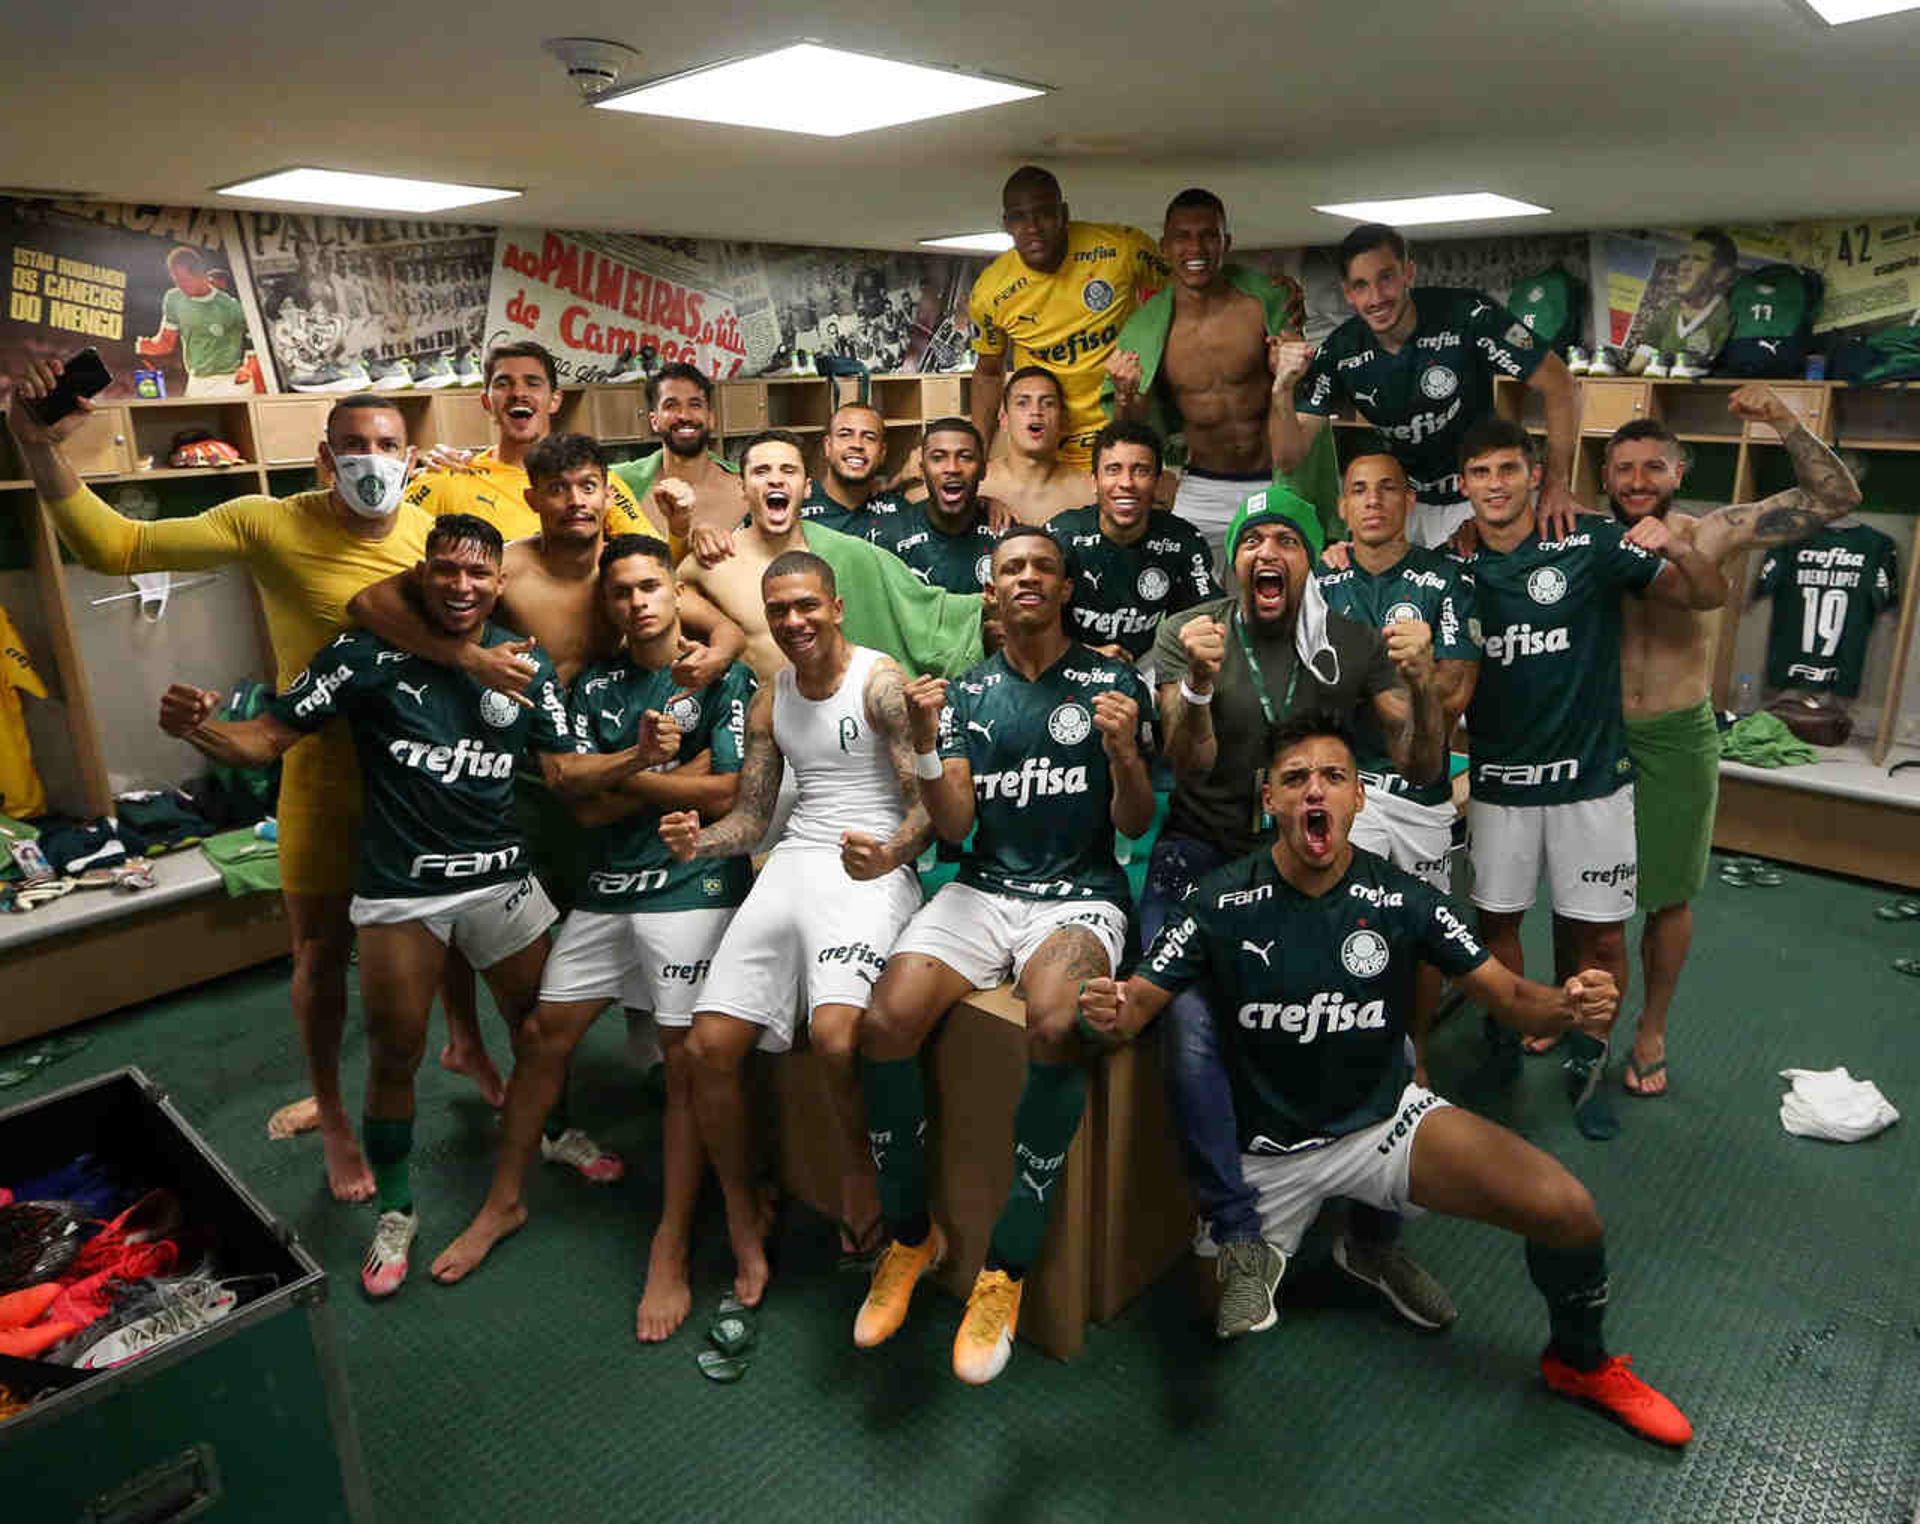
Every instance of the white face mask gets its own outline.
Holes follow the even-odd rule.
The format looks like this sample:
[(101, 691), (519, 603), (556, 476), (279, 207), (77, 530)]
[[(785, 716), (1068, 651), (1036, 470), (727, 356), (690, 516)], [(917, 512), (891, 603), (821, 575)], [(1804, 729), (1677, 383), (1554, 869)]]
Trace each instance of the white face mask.
[(413, 457), (412, 449), (403, 458), (380, 454), (339, 454), (328, 445), (336, 478), (335, 492), (356, 514), (373, 519), (385, 518), (397, 509)]

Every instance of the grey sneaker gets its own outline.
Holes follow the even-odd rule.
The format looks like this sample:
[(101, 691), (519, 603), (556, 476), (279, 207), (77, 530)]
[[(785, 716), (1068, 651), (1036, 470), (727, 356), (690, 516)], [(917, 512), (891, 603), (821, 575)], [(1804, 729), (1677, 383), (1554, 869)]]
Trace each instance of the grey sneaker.
[(1459, 1313), (1447, 1290), (1396, 1244), (1372, 1245), (1361, 1242), (1343, 1229), (1332, 1245), (1332, 1258), (1347, 1275), (1379, 1291), (1406, 1321), (1424, 1330), (1433, 1331), (1452, 1325)]
[(1233, 1339), (1273, 1327), (1278, 1317), (1275, 1295), (1287, 1263), (1286, 1255), (1264, 1240), (1234, 1242), (1220, 1246), (1215, 1272), (1222, 1288), (1216, 1320), (1216, 1334), (1221, 1339)]

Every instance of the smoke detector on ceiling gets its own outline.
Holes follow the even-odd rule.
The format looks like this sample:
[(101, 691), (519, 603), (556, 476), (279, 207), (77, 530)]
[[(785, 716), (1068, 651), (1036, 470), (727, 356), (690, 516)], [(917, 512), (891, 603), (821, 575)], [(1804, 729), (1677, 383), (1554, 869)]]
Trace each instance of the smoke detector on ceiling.
[(638, 62), (641, 55), (637, 50), (617, 42), (593, 38), (563, 37), (544, 40), (543, 50), (558, 58), (584, 101), (591, 103), (612, 89), (625, 71)]

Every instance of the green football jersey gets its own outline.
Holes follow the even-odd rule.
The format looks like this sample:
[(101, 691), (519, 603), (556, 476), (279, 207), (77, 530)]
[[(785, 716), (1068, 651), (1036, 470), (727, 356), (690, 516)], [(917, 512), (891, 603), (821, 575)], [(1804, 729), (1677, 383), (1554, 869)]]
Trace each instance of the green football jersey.
[(1686, 354), (1702, 362), (1711, 362), (1719, 355), (1733, 328), (1734, 316), (1725, 296), (1717, 294), (1705, 312), (1688, 315), (1677, 301), (1657, 316), (1637, 342), (1669, 355)]
[[(642, 668), (625, 653), (588, 667), (574, 683), (571, 708), (573, 735), (591, 751), (611, 754), (635, 745), (644, 713), (664, 708), (680, 726), (681, 744), (672, 766), (678, 768), (708, 751), (713, 774), (738, 773), (743, 759), (745, 714), (756, 685), (751, 669), (736, 661), (708, 688), (680, 695), (669, 669)], [(752, 881), (752, 865), (746, 857), (676, 861), (658, 834), (661, 811), (644, 809), (590, 833), (597, 855), (576, 898), (580, 909), (624, 913), (735, 907), (743, 901)]]
[(1484, 543), (1465, 566), (1472, 577), (1483, 643), (1478, 681), (1466, 715), (1471, 741), (1471, 793), (1480, 801), (1505, 805), (1545, 805), (1607, 796), (1632, 780), (1633, 768), (1625, 746), (1620, 667), (1623, 595), (1649, 587), (1664, 565), (1660, 558), (1624, 540), (1625, 528), (1610, 520), (1582, 514), (1579, 531), (1560, 542), (1529, 538), (1508, 553), (1492, 551)]
[(1465, 430), (1493, 412), (1493, 381), (1496, 375), (1526, 380), (1544, 360), (1548, 349), (1511, 311), (1488, 295), (1467, 289), (1419, 287), (1413, 291), (1416, 330), (1398, 352), (1388, 353), (1359, 315), (1342, 322), (1319, 346), (1310, 367), (1295, 389), (1299, 412), (1331, 416), (1352, 405), (1387, 439), (1421, 504), (1448, 504), (1465, 500), (1456, 455)]
[(1858, 695), (1873, 623), (1897, 599), (1897, 553), (1893, 539), (1864, 523), (1827, 529), (1807, 541), (1769, 550), (1760, 567), (1756, 594), (1774, 598), (1767, 650), (1767, 685), (1833, 692), (1849, 698)]
[(1115, 857), (1110, 760), (1092, 716), (1095, 696), (1112, 690), (1135, 700), (1140, 710), (1140, 746), (1151, 755), (1153, 701), (1134, 669), (1075, 643), (1039, 678), (1029, 681), (1007, 665), (1003, 653), (996, 653), (950, 685), (939, 728), (939, 755), (969, 761), (976, 800), (976, 829), (956, 880), (983, 890), (1028, 899), (1100, 899), (1124, 906), (1130, 902), (1129, 882)]
[(901, 558), (923, 582), (957, 593), (975, 593), (990, 583), (990, 555), (997, 537), (990, 531), (983, 516), (972, 528), (955, 535), (935, 525), (925, 503), (904, 503), (897, 512), (876, 522), (871, 541)]
[(1136, 972), (1170, 993), (1201, 985), (1208, 997), (1230, 1082), (1242, 1152), (1279, 1155), (1361, 1130), (1391, 1117), (1413, 1072), (1404, 1041), (1413, 1012), (1416, 968), (1424, 960), (1454, 978), (1478, 968), (1489, 957), (1465, 919), (1443, 895), (1378, 856), (1357, 848), (1342, 880), (1318, 896), (1305, 896), (1285, 881), (1267, 850), (1233, 861), (1203, 878), (1185, 903), (1185, 917), (1167, 922)]
[(847, 509), (829, 496), (822, 481), (810, 482), (809, 490), (801, 505), (800, 515), (802, 519), (848, 535), (874, 541), (884, 523), (907, 506), (905, 497), (892, 493), (879, 493), (860, 510)]
[[(448, 894), (512, 881), (531, 869), (513, 811), (513, 765), (524, 752), (571, 753), (584, 749), (573, 737), (559, 679), (543, 651), (531, 653), (536, 665), (526, 707), (461, 673), (400, 651), (366, 630), (350, 629), (323, 648), (267, 710), (282, 723), (312, 733), (338, 713), (348, 719), (361, 774), (365, 802), (356, 893), (369, 898), (405, 898)], [(489, 625), (481, 638), (488, 647), (519, 637)]]
[(1168, 511), (1151, 510), (1144, 536), (1130, 545), (1119, 544), (1102, 533), (1097, 503), (1056, 514), (1046, 528), (1066, 548), (1075, 583), (1068, 614), (1072, 634), (1091, 645), (1120, 645), (1136, 660), (1150, 649), (1161, 618), (1221, 594), (1211, 569), (1211, 553), (1199, 529)]
[[(1480, 631), (1474, 605), (1473, 580), (1454, 556), (1415, 546), (1389, 570), (1377, 575), (1365, 571), (1355, 559), (1342, 571), (1315, 570), (1329, 608), (1377, 630), (1409, 618), (1431, 626), (1435, 661), (1480, 660)], [(1446, 779), (1429, 785), (1412, 785), (1396, 771), (1372, 706), (1362, 706), (1355, 714), (1358, 761), (1369, 788), (1382, 788), (1423, 804), (1446, 803), (1452, 795)]]
[(163, 323), (180, 332), (182, 362), (189, 376), (232, 375), (244, 361), (247, 342), (245, 311), (237, 298), (215, 287), (205, 297), (190, 297), (175, 287), (164, 293), (162, 309)]

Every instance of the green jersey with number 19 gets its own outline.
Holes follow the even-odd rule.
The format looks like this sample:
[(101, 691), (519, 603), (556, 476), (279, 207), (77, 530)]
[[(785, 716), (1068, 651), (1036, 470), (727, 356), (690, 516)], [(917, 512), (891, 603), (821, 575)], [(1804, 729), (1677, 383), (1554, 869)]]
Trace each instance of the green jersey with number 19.
[(1874, 621), (1895, 602), (1897, 551), (1893, 539), (1864, 523), (1828, 528), (1806, 542), (1770, 549), (1761, 564), (1755, 595), (1772, 597), (1774, 603), (1768, 640), (1766, 676), (1768, 686), (1834, 692), (1849, 698), (1858, 694)]
[[(535, 650), (528, 708), (457, 671), (402, 652), (369, 632), (353, 629), (324, 647), (266, 711), (295, 730), (313, 733), (338, 712), (347, 716), (363, 782), (365, 804), (356, 892), (366, 898), (404, 898), (442, 895), (512, 881), (531, 869), (513, 811), (513, 765), (524, 752), (571, 753), (585, 749), (573, 739), (558, 677), (544, 652)], [(519, 638), (489, 625), (481, 635), (486, 647)]]
[[(1414, 545), (1394, 566), (1379, 574), (1368, 573), (1355, 559), (1339, 572), (1316, 568), (1315, 574), (1330, 609), (1378, 630), (1403, 620), (1420, 620), (1431, 627), (1435, 661), (1480, 660), (1480, 627), (1474, 603), (1474, 583), (1457, 558)], [(1412, 785), (1396, 771), (1372, 706), (1362, 706), (1355, 714), (1357, 760), (1370, 788), (1379, 787), (1422, 804), (1443, 804), (1451, 798), (1451, 785), (1445, 778), (1428, 785)]]
[(1466, 717), (1471, 740), (1471, 793), (1477, 801), (1503, 805), (1556, 804), (1608, 796), (1632, 780), (1633, 767), (1625, 745), (1621, 684), (1622, 596), (1648, 588), (1665, 564), (1659, 557), (1624, 539), (1623, 526), (1597, 516), (1582, 515), (1577, 533), (1558, 541), (1525, 540), (1508, 553), (1481, 546), (1465, 565), (1473, 578), (1483, 643), (1479, 677)]
[(1478, 968), (1489, 956), (1454, 906), (1435, 890), (1372, 853), (1357, 848), (1344, 878), (1318, 896), (1306, 896), (1283, 879), (1269, 850), (1238, 859), (1205, 876), (1185, 903), (1185, 914), (1166, 923), (1136, 972), (1156, 987), (1175, 993), (1197, 984), (1208, 991), (1230, 1081), (1241, 1149), (1255, 1154), (1281, 1154), (1363, 1129), (1391, 1117), (1412, 1074), (1404, 1040), (1413, 1009), (1416, 968), (1424, 960), (1454, 978)]
[(1135, 670), (1074, 642), (1054, 665), (1031, 682), (1010, 667), (998, 652), (951, 684), (940, 722), (939, 755), (969, 761), (976, 801), (976, 831), (956, 880), (985, 891), (1027, 899), (1098, 899), (1124, 906), (1130, 902), (1129, 884), (1114, 855), (1111, 765), (1093, 714), (1097, 695), (1112, 690), (1136, 701), (1140, 712), (1139, 743), (1143, 753), (1151, 752), (1152, 700)]
[(1464, 500), (1457, 455), (1464, 431), (1493, 411), (1493, 380), (1497, 375), (1526, 381), (1544, 360), (1548, 350), (1512, 312), (1485, 293), (1464, 289), (1418, 286), (1412, 294), (1417, 322), (1413, 333), (1398, 351), (1389, 352), (1359, 315), (1346, 320), (1322, 341), (1308, 370), (1296, 387), (1296, 408), (1303, 413), (1330, 416), (1351, 405), (1388, 440), (1421, 504), (1444, 505)]
[[(646, 711), (664, 709), (680, 725), (681, 745), (671, 767), (682, 767), (708, 751), (712, 774), (736, 774), (742, 765), (745, 711), (756, 685), (751, 669), (736, 661), (715, 682), (698, 692), (678, 693), (669, 668), (647, 669), (624, 653), (590, 667), (576, 680), (571, 701), (574, 736), (593, 751), (610, 754), (634, 746)], [(743, 901), (753, 879), (748, 858), (676, 860), (658, 834), (660, 810), (643, 809), (591, 833), (598, 855), (576, 898), (580, 908), (606, 914), (735, 907)]]

